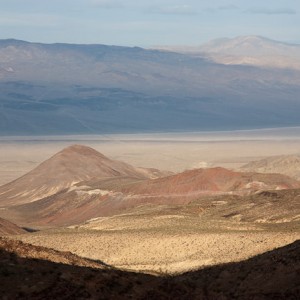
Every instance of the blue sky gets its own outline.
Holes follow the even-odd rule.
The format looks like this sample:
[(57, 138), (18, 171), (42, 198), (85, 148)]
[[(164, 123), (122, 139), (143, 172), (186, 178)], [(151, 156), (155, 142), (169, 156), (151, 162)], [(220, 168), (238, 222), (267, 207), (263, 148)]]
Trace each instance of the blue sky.
[(259, 35), (278, 40), (289, 42), (300, 43), (300, 0), (254, 0), (250, 1), (200, 0), (153, 0), (149, 1), (141, 0), (0, 0), (0, 39), (13, 38), (39, 42), (97, 43), (113, 45), (136, 46), (147, 47), (157, 45), (198, 45), (213, 39), (223, 37), (233, 37), (241, 35)]

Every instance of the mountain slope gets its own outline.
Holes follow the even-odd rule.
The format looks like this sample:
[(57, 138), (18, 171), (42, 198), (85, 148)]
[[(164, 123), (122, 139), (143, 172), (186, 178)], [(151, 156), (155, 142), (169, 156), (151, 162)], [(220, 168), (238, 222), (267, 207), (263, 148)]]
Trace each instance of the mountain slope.
[(299, 98), (300, 86), (299, 71), (288, 69), (272, 69), (252, 66), (221, 64), (208, 59), (206, 55), (194, 55), (136, 48), (95, 45), (48, 44), (30, 43), (13, 40), (0, 40), (0, 135), (22, 135), (77, 134), (117, 132), (155, 132), (201, 130), (224, 130), (250, 128), (260, 128), (299, 125), (298, 112), (300, 108)]
[[(265, 190), (273, 190), (299, 188), (300, 183), (284, 175), (276, 174), (242, 173), (219, 168), (212, 168), (187, 171), (179, 174), (157, 179), (147, 180), (129, 177), (120, 177), (104, 179), (94, 179), (76, 184), (71, 187), (56, 194), (33, 202), (7, 208), (5, 212), (9, 219), (24, 226), (67, 226), (81, 223), (94, 218), (126, 213), (129, 209), (147, 204), (158, 205), (185, 205), (197, 200), (222, 195), (247, 195)], [(284, 203), (280, 202), (279, 208)]]
[(299, 70), (300, 68), (300, 45), (284, 43), (258, 36), (240, 36), (232, 39), (226, 38), (213, 40), (205, 44), (198, 47), (162, 47), (162, 49), (177, 51), (178, 52), (204, 56), (216, 62), (229, 65), (247, 65), (264, 66), (276, 68), (289, 68)]
[(126, 176), (135, 178), (144, 179), (152, 175), (152, 173), (137, 169), (123, 162), (111, 160), (95, 150), (86, 146), (78, 145), (73, 145), (59, 152), (52, 157), (41, 164), (33, 170), (20, 178), (12, 182), (0, 187), (0, 206), (4, 206), (13, 205), (31, 202), (41, 198), (47, 197), (72, 186), (80, 181), (89, 180), (95, 177), (100, 178)]
[(280, 156), (270, 157), (260, 160), (251, 162), (241, 167), (242, 172), (243, 171), (257, 172), (264, 173), (277, 173), (284, 174), (299, 180), (300, 178), (300, 155), (286, 155), (284, 156)]
[(189, 193), (209, 194), (228, 193), (235, 193), (246, 194), (254, 191), (271, 189), (272, 190), (296, 188), (300, 186), (300, 183), (286, 176), (278, 174), (270, 174), (248, 173), (237, 172), (218, 167), (215, 168), (197, 169), (188, 171), (163, 178), (138, 183), (121, 189), (122, 192), (130, 192), (135, 191), (135, 193), (143, 195), (184, 195), (189, 196)]
[(203, 52), (215, 53), (228, 54), (240, 56), (264, 56), (273, 55), (286, 56), (290, 55), (292, 59), (300, 56), (300, 45), (284, 43), (276, 41), (266, 38), (259, 36), (240, 36), (235, 38), (229, 39), (220, 39), (214, 40), (200, 47)]
[(4, 235), (21, 234), (26, 232), (25, 230), (10, 222), (4, 219), (0, 218), (0, 236)]

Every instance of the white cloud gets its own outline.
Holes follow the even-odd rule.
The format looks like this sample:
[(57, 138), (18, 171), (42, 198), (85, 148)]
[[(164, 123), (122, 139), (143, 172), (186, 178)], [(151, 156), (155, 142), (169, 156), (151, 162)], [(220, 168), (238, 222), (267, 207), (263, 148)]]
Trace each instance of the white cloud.
[(224, 5), (216, 7), (207, 7), (202, 9), (203, 12), (208, 13), (212, 13), (227, 12), (240, 10), (241, 9), (237, 6), (232, 4), (228, 5)]

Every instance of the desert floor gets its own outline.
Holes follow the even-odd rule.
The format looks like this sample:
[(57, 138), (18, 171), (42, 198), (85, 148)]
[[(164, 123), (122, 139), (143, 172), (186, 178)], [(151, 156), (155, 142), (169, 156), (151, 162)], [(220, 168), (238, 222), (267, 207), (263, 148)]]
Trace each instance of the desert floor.
[(218, 216), (212, 216), (200, 214), (187, 214), (184, 209), (171, 209), (167, 206), (146, 206), (135, 208), (125, 213), (109, 217), (102, 217), (90, 220), (84, 224), (72, 226), (68, 228), (60, 228), (41, 231), (31, 234), (20, 235), (13, 237), (38, 246), (44, 246), (62, 251), (69, 251), (83, 257), (102, 261), (107, 264), (121, 269), (145, 272), (153, 274), (175, 274), (201, 268), (205, 266), (242, 260), (288, 244), (300, 239), (300, 231), (299, 222), (280, 223), (265, 223), (243, 222), (233, 219), (225, 219)]
[(179, 172), (188, 169), (210, 166), (222, 166), (228, 168), (237, 168), (250, 161), (273, 155), (300, 154), (300, 128), (292, 128), (288, 129), (276, 129), (245, 131), (222, 132), (155, 134), (141, 134), (85, 136), (20, 137), (0, 137), (0, 186), (21, 176), (32, 169), (40, 163), (65, 147), (74, 144), (81, 144), (92, 147), (110, 158), (124, 161), (135, 166), (156, 168), (175, 172)]
[(80, 256), (102, 261), (107, 264), (126, 270), (130, 270), (161, 274), (163, 273), (174, 274), (200, 268), (204, 266), (243, 260), (253, 256), (291, 243), (300, 238), (300, 232), (257, 232), (251, 231), (229, 232), (201, 232), (201, 230), (186, 231), (146, 230), (110, 230), (106, 231), (90, 230), (78, 230), (71, 229), (67, 230), (60, 230), (17, 236), (15, 238), (35, 245), (44, 246), (63, 251), (69, 251)]

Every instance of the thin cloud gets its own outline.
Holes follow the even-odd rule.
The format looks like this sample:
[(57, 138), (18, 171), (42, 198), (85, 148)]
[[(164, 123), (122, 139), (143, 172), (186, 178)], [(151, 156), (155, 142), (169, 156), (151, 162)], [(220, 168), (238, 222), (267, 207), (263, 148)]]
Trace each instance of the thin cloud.
[(226, 13), (224, 12), (236, 11), (240, 9), (238, 6), (234, 5), (222, 5), (224, 6), (212, 7), (208, 7), (203, 9), (202, 11), (208, 13), (217, 13), (222, 12)]
[(13, 14), (3, 12), (5, 13), (0, 13), (0, 25), (3, 26), (16, 26), (47, 27), (56, 27), (63, 23), (66, 19), (55, 15), (45, 14), (31, 14), (25, 13), (27, 14), (17, 13)]
[(290, 15), (297, 14), (297, 13), (294, 9), (286, 8), (276, 8), (272, 9), (268, 8), (253, 8), (246, 10), (247, 13), (256, 14), (274, 15)]
[(172, 6), (166, 6), (154, 7), (150, 7), (147, 11), (147, 12), (156, 14), (175, 15), (193, 15), (197, 14), (197, 13), (193, 7), (189, 5), (174, 5)]

